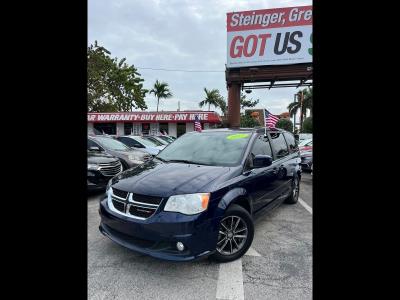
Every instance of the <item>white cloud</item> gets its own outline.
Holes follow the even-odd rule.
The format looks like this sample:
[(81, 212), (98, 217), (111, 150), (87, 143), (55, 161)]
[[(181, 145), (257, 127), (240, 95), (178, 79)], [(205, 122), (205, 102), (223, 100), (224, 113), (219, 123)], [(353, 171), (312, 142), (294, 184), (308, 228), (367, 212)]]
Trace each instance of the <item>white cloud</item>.
[[(127, 63), (141, 67), (195, 70), (225, 70), (226, 56), (226, 13), (233, 11), (307, 5), (311, 5), (313, 1), (283, 0), (242, 0), (238, 1), (226, 0), (217, 1), (207, 0), (190, 1), (186, 0), (172, 0), (168, 1), (156, 0), (112, 0), (89, 0), (88, 7), (88, 42), (93, 44), (96, 39), (99, 44), (110, 50), (113, 57), (127, 58)], [(189, 73), (156, 71), (140, 69), (139, 72), (145, 80), (144, 84), (149, 90), (156, 79), (167, 82), (170, 86), (174, 98), (161, 100), (160, 110), (176, 110), (179, 100), (182, 109), (199, 109), (198, 104), (204, 97), (203, 87), (220, 89), (222, 95), (226, 98), (227, 94), (224, 72), (216, 73)], [(257, 108), (266, 107), (271, 113), (278, 114), (284, 112), (287, 106), (293, 99), (296, 88), (280, 88), (268, 90), (254, 90), (248, 97), (261, 100)], [(146, 100), (150, 110), (156, 110), (156, 101), (153, 95), (147, 95)]]

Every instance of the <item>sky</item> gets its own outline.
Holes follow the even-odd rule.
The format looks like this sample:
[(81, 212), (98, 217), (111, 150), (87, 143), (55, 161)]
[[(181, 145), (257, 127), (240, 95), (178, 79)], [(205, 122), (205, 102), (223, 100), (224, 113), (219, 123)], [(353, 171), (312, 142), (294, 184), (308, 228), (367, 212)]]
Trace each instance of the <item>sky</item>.
[[(259, 1), (231, 0), (170, 0), (166, 1), (158, 0), (88, 0), (88, 45), (94, 44), (95, 39), (102, 46), (110, 51), (112, 57), (127, 58), (127, 63), (136, 67), (144, 80), (144, 87), (150, 90), (156, 79), (167, 82), (173, 95), (170, 99), (160, 100), (159, 110), (177, 110), (179, 101), (181, 110), (199, 109), (198, 103), (205, 98), (204, 87), (211, 89), (218, 89), (223, 97), (227, 100), (227, 91), (225, 77), (225, 70), (227, 46), (226, 17), (226, 12), (286, 7), (312, 5), (312, 1), (288, 0)], [(256, 108), (267, 108), (272, 114), (279, 114), (287, 111), (288, 104), (292, 102), (295, 94), (299, 89), (293, 88), (276, 88), (271, 90), (266, 89), (254, 90), (246, 98), (261, 99)], [(144, 69), (140, 68), (153, 68), (215, 71), (219, 72), (172, 72)], [(157, 101), (153, 94), (147, 94), (145, 99), (149, 111), (155, 111)]]

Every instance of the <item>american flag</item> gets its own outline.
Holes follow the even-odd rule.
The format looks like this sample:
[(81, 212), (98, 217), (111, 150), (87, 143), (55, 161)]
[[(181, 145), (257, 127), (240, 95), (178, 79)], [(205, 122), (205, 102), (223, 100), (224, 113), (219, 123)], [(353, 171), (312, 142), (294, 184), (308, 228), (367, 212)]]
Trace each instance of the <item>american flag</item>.
[(202, 130), (201, 124), (199, 119), (198, 116), (198, 115), (195, 116), (195, 120), (194, 127), (195, 131), (201, 132)]
[(267, 127), (271, 128), (275, 128), (275, 125), (279, 119), (279, 117), (270, 113), (268, 110), (264, 109), (265, 125)]

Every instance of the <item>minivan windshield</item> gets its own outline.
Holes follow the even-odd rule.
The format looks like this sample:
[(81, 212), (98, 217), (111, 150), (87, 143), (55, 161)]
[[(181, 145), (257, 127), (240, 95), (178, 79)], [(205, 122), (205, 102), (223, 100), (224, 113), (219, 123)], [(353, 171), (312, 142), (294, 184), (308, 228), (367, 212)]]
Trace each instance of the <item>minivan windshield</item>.
[(165, 161), (191, 163), (216, 166), (235, 166), (240, 164), (245, 150), (251, 136), (251, 132), (241, 131), (213, 131), (208, 132), (195, 132), (185, 134), (172, 143), (155, 157)]
[(96, 139), (101, 145), (108, 149), (116, 151), (127, 151), (131, 149), (119, 141), (111, 138), (102, 137), (98, 137), (97, 135)]

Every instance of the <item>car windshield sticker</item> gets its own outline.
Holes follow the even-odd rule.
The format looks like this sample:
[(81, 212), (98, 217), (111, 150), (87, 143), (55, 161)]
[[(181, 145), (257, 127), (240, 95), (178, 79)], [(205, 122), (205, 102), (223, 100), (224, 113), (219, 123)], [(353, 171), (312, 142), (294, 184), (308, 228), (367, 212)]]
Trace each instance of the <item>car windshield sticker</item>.
[(234, 140), (248, 137), (250, 135), (248, 134), (235, 134), (227, 136), (227, 139), (230, 140)]

